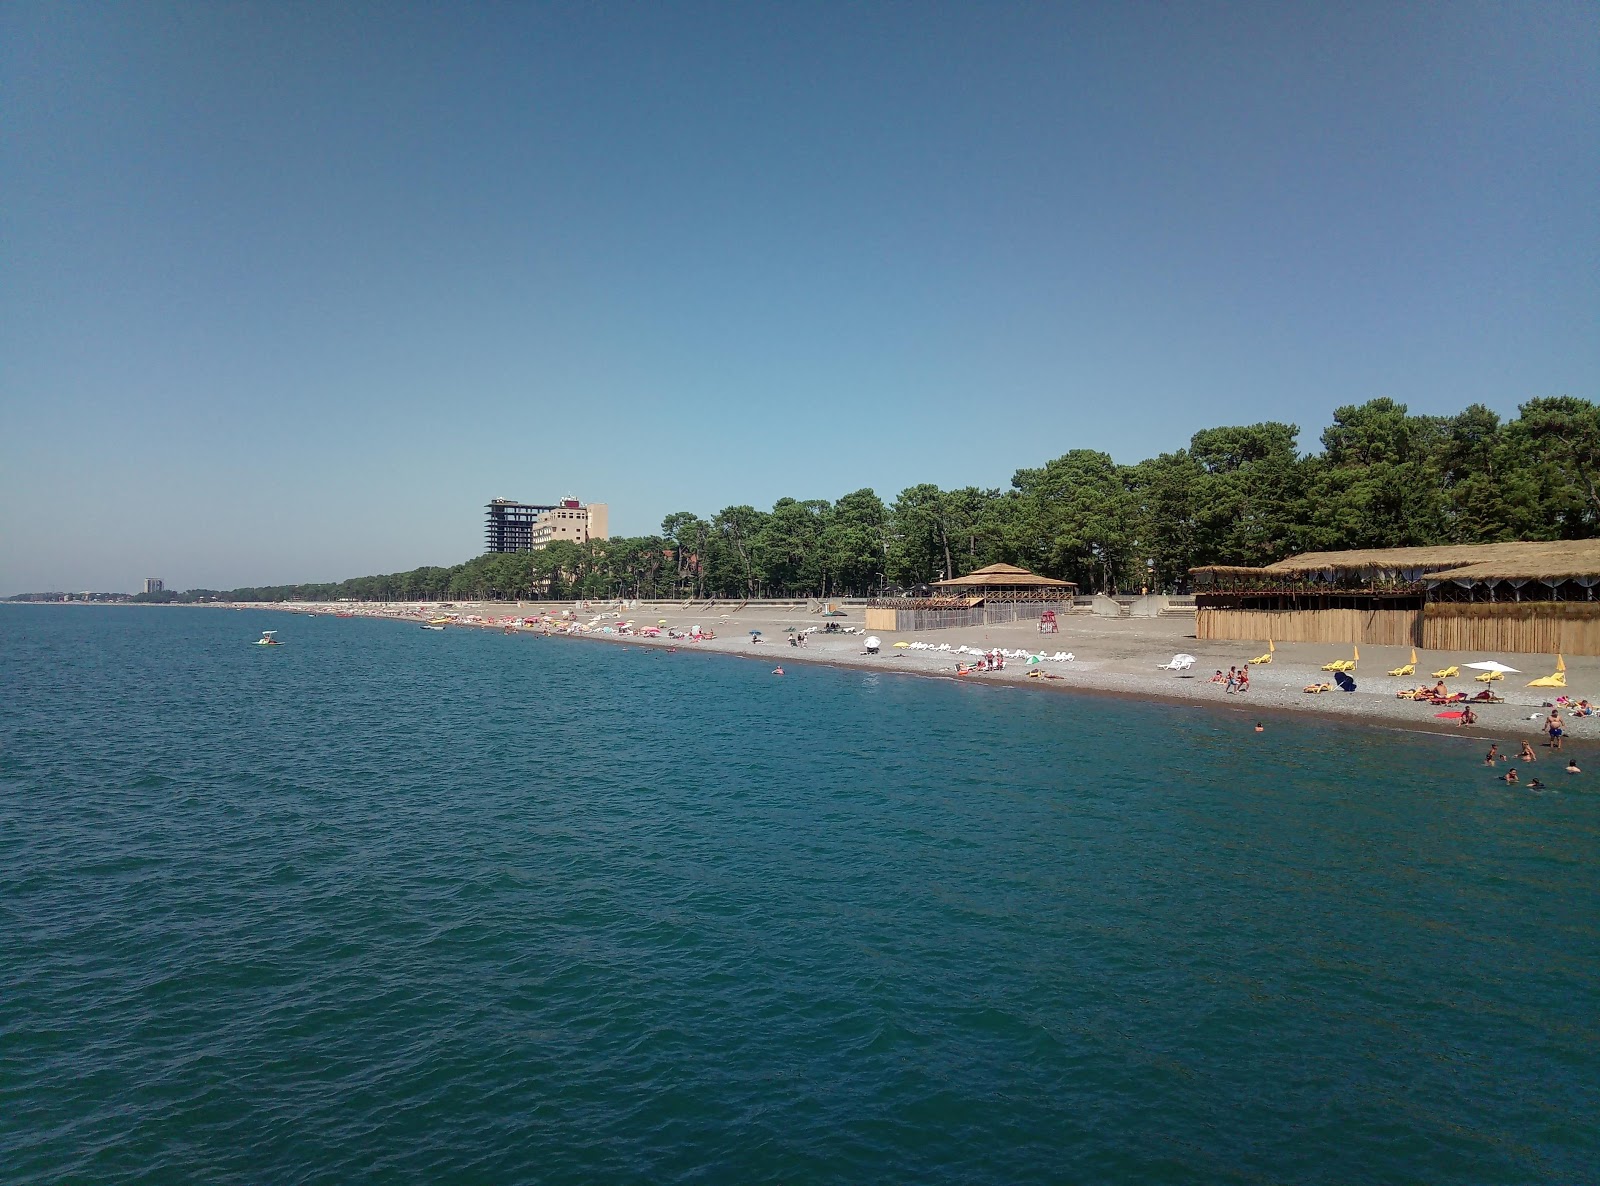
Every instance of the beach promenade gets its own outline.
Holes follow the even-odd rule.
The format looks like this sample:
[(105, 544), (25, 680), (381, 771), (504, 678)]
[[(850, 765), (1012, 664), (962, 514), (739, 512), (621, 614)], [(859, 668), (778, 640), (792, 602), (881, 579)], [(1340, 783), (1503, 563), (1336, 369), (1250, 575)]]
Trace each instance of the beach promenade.
[[(1304, 693), (1305, 686), (1333, 680), (1321, 665), (1353, 656), (1348, 644), (1278, 643), (1270, 664), (1251, 665), (1249, 691), (1231, 695), (1211, 677), (1266, 653), (1266, 643), (1196, 640), (1191, 618), (1109, 618), (1086, 614), (1065, 615), (1056, 634), (1041, 634), (1035, 621), (896, 635), (879, 631), (880, 651), (866, 655), (861, 610), (849, 606), (846, 617), (826, 619), (801, 607), (686, 608), (674, 603), (537, 602), (431, 604), (257, 604), (250, 607), (322, 615), (338, 613), (414, 624), (449, 615), (451, 629), (472, 628), (670, 649), (676, 653), (711, 652), (744, 657), (776, 667), (819, 663), (1011, 688), (1086, 692), (1215, 708), (1247, 716), (1294, 712), (1391, 727), (1480, 735), (1537, 736), (1555, 697), (1600, 699), (1600, 658), (1568, 656), (1566, 689), (1530, 688), (1525, 684), (1554, 670), (1553, 655), (1419, 652), (1415, 676), (1401, 679), (1385, 674), (1410, 659), (1409, 647), (1362, 646), (1353, 692)], [(1447, 708), (1397, 699), (1397, 690), (1433, 683), (1429, 672), (1462, 666), (1461, 677), (1446, 680), (1448, 689), (1474, 695), (1488, 687), (1505, 703), (1473, 703), (1478, 724), (1464, 729), (1437, 714)], [(1003, 671), (956, 677), (960, 648), (1073, 654), (1071, 662), (1047, 661), (1030, 667), (1024, 659), (1008, 659)], [(1576, 718), (1562, 706), (1570, 748), (1600, 741), (1600, 718)], [(1464, 664), (1494, 658), (1519, 671), (1490, 684), (1478, 683)], [(1178, 653), (1194, 655), (1195, 664), (1185, 672), (1160, 669)], [(697, 627), (716, 636), (699, 642), (669, 637)], [(810, 631), (803, 646), (789, 645), (790, 632)], [(896, 648), (894, 644), (916, 642), (950, 650)], [(823, 633), (827, 622), (853, 633)], [(632, 622), (632, 632), (619, 632), (619, 624)], [(657, 637), (637, 632), (659, 627)]]

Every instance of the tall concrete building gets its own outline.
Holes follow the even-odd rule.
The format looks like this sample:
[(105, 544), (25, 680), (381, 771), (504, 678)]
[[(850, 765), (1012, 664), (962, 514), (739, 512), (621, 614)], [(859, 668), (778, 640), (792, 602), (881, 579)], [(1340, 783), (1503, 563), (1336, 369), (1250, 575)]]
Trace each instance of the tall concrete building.
[(521, 552), (538, 550), (557, 540), (566, 540), (580, 544), (594, 539), (603, 540), (609, 538), (607, 504), (580, 504), (576, 499), (568, 498), (555, 505), (524, 504), (502, 499), (494, 499), (486, 507), (486, 552)]
[(162, 578), (145, 578), (144, 583), (143, 592), (146, 594), (158, 593), (164, 590), (164, 584)]

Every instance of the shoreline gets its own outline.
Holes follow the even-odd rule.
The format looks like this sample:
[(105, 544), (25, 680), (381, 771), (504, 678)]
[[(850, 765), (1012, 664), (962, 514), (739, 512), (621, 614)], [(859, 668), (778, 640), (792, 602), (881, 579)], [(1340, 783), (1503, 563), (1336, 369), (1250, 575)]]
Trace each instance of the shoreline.
[[(1553, 669), (1554, 657), (1541, 655), (1509, 656), (1524, 669), (1486, 686), (1467, 678), (1450, 681), (1450, 690), (1473, 693), (1489, 685), (1506, 702), (1473, 704), (1479, 722), (1464, 728), (1435, 716), (1436, 706), (1397, 699), (1395, 690), (1430, 681), (1426, 671), (1490, 657), (1419, 651), (1418, 677), (1390, 678), (1385, 671), (1408, 660), (1409, 647), (1367, 647), (1356, 672), (1358, 691), (1305, 694), (1304, 685), (1328, 679), (1320, 664), (1351, 655), (1346, 644), (1287, 643), (1277, 647), (1271, 664), (1251, 667), (1251, 691), (1229, 696), (1208, 672), (1243, 663), (1266, 649), (1265, 644), (1195, 640), (1192, 619), (1104, 619), (1089, 615), (1064, 616), (1058, 635), (1040, 635), (1034, 621), (965, 629), (881, 635), (882, 648), (876, 657), (861, 653), (865, 633), (854, 616), (838, 620), (857, 634), (811, 634), (805, 647), (788, 646), (786, 632), (821, 626), (820, 618), (802, 608), (686, 609), (678, 605), (458, 602), (446, 611), (441, 604), (220, 603), (193, 608), (260, 609), (292, 614), (373, 618), (417, 626), (442, 612), (456, 615), (450, 626), (726, 655), (778, 665), (802, 664), (1014, 687), (1040, 685), (1042, 689), (1221, 711), (1247, 719), (1298, 717), (1398, 731), (1448, 735), (1487, 743), (1497, 737), (1541, 738), (1547, 702), (1562, 694), (1594, 700), (1600, 691), (1600, 659), (1580, 656), (1569, 661), (1567, 689), (1525, 688), (1525, 681)], [(954, 673), (956, 645), (1074, 654), (1075, 662), (1042, 662), (1037, 668), (1057, 678), (1027, 678), (1022, 662), (1009, 661), (1003, 671), (960, 677)], [(701, 642), (616, 632), (605, 624), (632, 620), (643, 630), (665, 620), (667, 628), (686, 630), (699, 623), (718, 636)], [(1600, 717), (1575, 718), (1563, 707), (1567, 739), (1588, 757), (1600, 735)], [(1179, 652), (1197, 656), (1193, 677), (1156, 669)], [(555, 628), (521, 625), (522, 620), (564, 611), (575, 614)], [(950, 645), (950, 651), (893, 650), (894, 642), (913, 640)], [(751, 642), (752, 628), (774, 641)]]

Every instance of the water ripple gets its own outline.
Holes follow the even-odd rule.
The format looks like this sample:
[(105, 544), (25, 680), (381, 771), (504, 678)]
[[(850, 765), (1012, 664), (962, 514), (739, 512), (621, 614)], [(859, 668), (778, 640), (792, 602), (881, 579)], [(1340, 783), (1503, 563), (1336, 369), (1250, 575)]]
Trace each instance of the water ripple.
[[(216, 612), (16, 607), (0, 637), (0, 1175), (7, 1183), (694, 1182), (1581, 1182), (1598, 1160), (1600, 794), (1531, 795), (1493, 784), (1457, 740), (1283, 722), (1259, 738), (1193, 712), (804, 667), (782, 682), (739, 660), (459, 631), (427, 635), (385, 623)], [(290, 646), (264, 654), (247, 643), (258, 629), (279, 628)]]

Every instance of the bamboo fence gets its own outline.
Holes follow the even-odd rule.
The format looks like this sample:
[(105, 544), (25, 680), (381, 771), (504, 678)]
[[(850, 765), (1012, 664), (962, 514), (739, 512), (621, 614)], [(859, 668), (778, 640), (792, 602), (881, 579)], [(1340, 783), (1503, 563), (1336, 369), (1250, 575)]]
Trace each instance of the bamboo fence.
[(1421, 645), (1431, 650), (1478, 650), (1494, 652), (1552, 653), (1600, 656), (1600, 602), (1557, 602), (1481, 603), (1430, 603), (1425, 607)]

